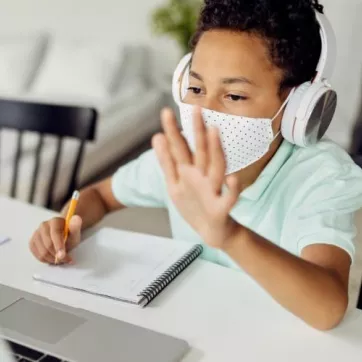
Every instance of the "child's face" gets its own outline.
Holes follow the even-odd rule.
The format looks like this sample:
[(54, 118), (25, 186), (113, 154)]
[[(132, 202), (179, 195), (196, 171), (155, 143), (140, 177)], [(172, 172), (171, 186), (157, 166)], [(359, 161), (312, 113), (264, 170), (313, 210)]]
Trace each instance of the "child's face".
[[(183, 102), (198, 105), (205, 108), (228, 114), (257, 118), (273, 118), (278, 112), (291, 89), (286, 89), (281, 95), (280, 90), (280, 85), (283, 75), (281, 70), (270, 62), (267, 45), (259, 37), (245, 33), (239, 33), (222, 30), (205, 32), (200, 38), (193, 55), (189, 78), (189, 88)], [(282, 140), (280, 134), (270, 147), (269, 152), (256, 162), (238, 172), (241, 188), (253, 183), (277, 150)], [(277, 134), (280, 129), (283, 112), (272, 122), (273, 133)]]
[[(235, 33), (224, 30), (206, 31), (200, 38), (193, 55), (189, 78), (189, 87), (184, 102), (198, 105), (202, 107), (229, 114), (257, 118), (272, 118), (280, 108), (287, 94), (280, 95), (280, 84), (282, 77), (282, 71), (271, 63), (268, 56), (268, 50), (264, 42), (258, 37), (245, 33)], [(275, 134), (280, 128), (281, 114), (273, 123)]]

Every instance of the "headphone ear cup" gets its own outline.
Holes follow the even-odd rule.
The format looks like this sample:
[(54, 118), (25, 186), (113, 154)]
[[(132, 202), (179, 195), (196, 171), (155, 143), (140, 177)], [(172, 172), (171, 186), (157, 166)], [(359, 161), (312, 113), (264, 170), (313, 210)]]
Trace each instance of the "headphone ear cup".
[(305, 82), (296, 88), (287, 105), (284, 111), (283, 117), (281, 123), (281, 131), (283, 138), (291, 143), (296, 144), (296, 141), (294, 135), (295, 121), (303, 99), (305, 95), (311, 87), (311, 82)]
[(323, 82), (316, 82), (314, 83), (304, 83), (297, 89), (291, 98), (283, 116), (282, 125), (282, 134), (285, 139), (301, 147), (307, 147), (315, 144), (323, 137), (329, 126), (335, 113), (337, 102), (337, 96), (335, 91), (328, 85)]

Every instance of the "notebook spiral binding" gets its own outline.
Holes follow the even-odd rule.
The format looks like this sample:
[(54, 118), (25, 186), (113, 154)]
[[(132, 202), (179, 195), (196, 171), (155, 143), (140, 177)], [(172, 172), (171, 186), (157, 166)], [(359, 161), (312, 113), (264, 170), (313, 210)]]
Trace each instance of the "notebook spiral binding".
[(199, 256), (203, 253), (203, 249), (202, 245), (195, 245), (192, 249), (179, 260), (174, 264), (170, 267), (153, 282), (137, 296), (142, 297), (142, 306), (145, 306), (149, 303), (167, 286), (183, 271)]

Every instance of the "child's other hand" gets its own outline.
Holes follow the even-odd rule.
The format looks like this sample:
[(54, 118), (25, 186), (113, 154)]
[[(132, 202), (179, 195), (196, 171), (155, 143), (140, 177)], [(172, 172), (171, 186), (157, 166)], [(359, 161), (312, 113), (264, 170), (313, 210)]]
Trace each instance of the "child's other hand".
[(196, 108), (194, 116), (194, 123), (196, 147), (195, 154), (192, 154), (184, 138), (178, 129), (176, 119), (172, 111), (167, 109), (163, 111), (161, 116), (164, 133), (154, 136), (152, 143), (166, 178), (170, 196), (182, 216), (201, 236), (206, 243), (215, 248), (222, 248), (224, 243), (232, 234), (236, 224), (229, 215), (239, 196), (239, 189), (236, 175), (226, 176), (226, 183), (228, 190), (222, 192), (222, 187), (225, 181), (226, 164), (217, 129), (211, 128), (206, 129), (202, 117), (200, 108)]
[(82, 219), (78, 216), (73, 216), (70, 222), (68, 239), (64, 245), (64, 235), (65, 219), (60, 217), (52, 219), (41, 224), (39, 227), (34, 233), (30, 241), (29, 246), (32, 253), (39, 261), (50, 264), (55, 264), (57, 260), (58, 264), (70, 263), (73, 261), (67, 252), (77, 246), (80, 242)]

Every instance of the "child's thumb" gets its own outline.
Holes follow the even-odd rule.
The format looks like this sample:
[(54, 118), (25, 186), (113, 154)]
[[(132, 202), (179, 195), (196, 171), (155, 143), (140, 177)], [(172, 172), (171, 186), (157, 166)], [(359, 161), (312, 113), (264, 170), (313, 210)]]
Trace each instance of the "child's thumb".
[(72, 217), (69, 224), (69, 237), (71, 238), (72, 248), (80, 242), (81, 234), (82, 223), (82, 219), (80, 216), (76, 215)]

